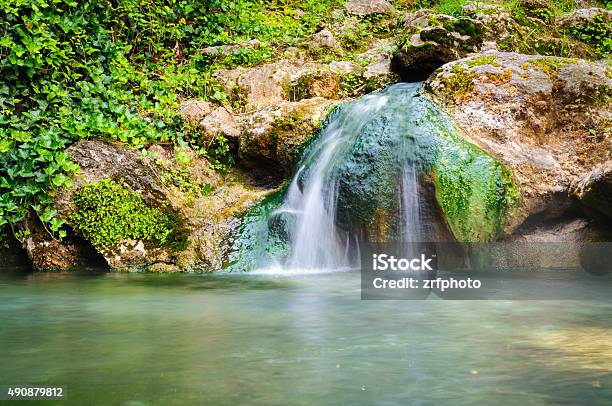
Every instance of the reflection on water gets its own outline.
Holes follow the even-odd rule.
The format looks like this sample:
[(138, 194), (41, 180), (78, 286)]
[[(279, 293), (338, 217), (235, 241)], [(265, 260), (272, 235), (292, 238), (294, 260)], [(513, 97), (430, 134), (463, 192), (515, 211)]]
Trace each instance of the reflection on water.
[(284, 277), (265, 275), (214, 275), (210, 276), (103, 274), (99, 275), (43, 274), (0, 276), (0, 383), (15, 384), (19, 383), (68, 385), (68, 404), (220, 404), (403, 404), (430, 405), (449, 404), (551, 405), (556, 404), (610, 404), (612, 400), (612, 330), (612, 301), (361, 301), (359, 273), (338, 273)]

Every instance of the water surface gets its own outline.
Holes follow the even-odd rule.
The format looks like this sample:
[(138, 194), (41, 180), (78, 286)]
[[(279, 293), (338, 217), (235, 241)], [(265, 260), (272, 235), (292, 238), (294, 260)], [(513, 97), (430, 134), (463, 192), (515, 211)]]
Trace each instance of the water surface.
[(361, 301), (359, 273), (347, 272), (285, 277), (274, 275), (214, 275), (74, 274), (63, 273), (3, 274), (0, 278), (0, 383), (18, 383), (67, 385), (68, 400), (57, 404), (181, 405), (197, 403), (204, 404), (311, 405), (315, 404), (450, 405), (498, 404), (502, 405), (610, 404), (612, 400), (612, 301), (392, 301)]

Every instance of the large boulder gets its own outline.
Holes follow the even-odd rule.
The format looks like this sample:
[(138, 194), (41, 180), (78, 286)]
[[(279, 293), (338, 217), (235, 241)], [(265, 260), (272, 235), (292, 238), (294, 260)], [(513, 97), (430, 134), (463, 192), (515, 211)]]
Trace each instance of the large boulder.
[[(31, 234), (24, 245), (37, 269), (76, 269), (91, 261), (87, 257), (100, 254), (111, 269), (120, 270), (146, 269), (152, 271), (212, 271), (223, 266), (229, 248), (227, 238), (238, 218), (253, 203), (261, 200), (267, 191), (249, 187), (247, 182), (235, 182), (235, 174), (222, 179), (206, 161), (188, 149), (172, 150), (155, 144), (144, 154), (117, 144), (99, 141), (81, 141), (68, 149), (72, 159), (82, 170), (74, 177), (72, 187), (59, 190), (54, 197), (54, 207), (70, 228), (69, 237), (60, 243), (52, 238), (36, 220), (29, 220), (20, 225)], [(97, 216), (97, 205), (122, 209), (123, 200), (130, 201), (130, 208), (137, 207), (137, 212), (123, 211), (113, 213), (125, 227), (128, 237), (124, 237), (117, 224), (111, 224), (102, 216)], [(134, 237), (129, 229), (141, 229), (146, 221), (150, 221), (155, 232), (156, 222), (163, 222), (166, 240), (160, 241), (144, 236)]]
[(524, 55), (491, 51), (466, 58), (446, 65), (432, 76), (424, 85), (425, 93), (448, 112), (455, 124), (462, 132), (465, 138), (485, 150), (511, 169), (521, 194), (520, 208), (513, 221), (506, 225), (505, 233), (510, 233), (528, 217), (540, 214), (546, 217), (554, 217), (561, 214), (573, 204), (570, 188), (572, 183), (588, 175), (593, 168), (609, 160), (612, 149), (609, 129), (611, 120), (610, 101), (612, 94), (612, 80), (607, 66), (582, 60)]
[(601, 15), (604, 23), (612, 23), (612, 10), (609, 10), (593, 7), (592, 8), (578, 9), (558, 19), (557, 23), (562, 27), (571, 28), (586, 25), (592, 22)]

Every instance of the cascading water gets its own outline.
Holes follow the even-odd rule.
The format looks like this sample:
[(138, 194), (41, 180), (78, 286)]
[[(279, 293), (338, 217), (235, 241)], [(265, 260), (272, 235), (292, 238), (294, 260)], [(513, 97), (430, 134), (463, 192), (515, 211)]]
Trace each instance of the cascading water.
[[(364, 177), (375, 177), (376, 169), (361, 164), (360, 160), (367, 159), (370, 152), (378, 150), (383, 156), (368, 157), (385, 159), (384, 170), (377, 180), (385, 182), (394, 190), (391, 194), (400, 197), (396, 207), (392, 204), (388, 204), (389, 213), (399, 218), (400, 239), (407, 241), (416, 241), (419, 237), (418, 177), (414, 151), (407, 150), (415, 144), (410, 142), (405, 123), (405, 110), (409, 105), (409, 97), (414, 95), (418, 85), (401, 84), (379, 93), (366, 96), (345, 106), (337, 113), (304, 155), (286, 193), (283, 203), (272, 215), (284, 218), (289, 245), (289, 254), (284, 263), (285, 267), (296, 269), (336, 269), (356, 267), (359, 262), (359, 256), (356, 252), (360, 238), (364, 238), (363, 227), (373, 226), (368, 219), (357, 227), (349, 221), (339, 219), (339, 202), (345, 194), (354, 194), (353, 187), (362, 185), (351, 185), (353, 178), (365, 169)], [(372, 202), (378, 198), (376, 188), (370, 188)], [(378, 144), (372, 149), (362, 147), (372, 141)], [(353, 215), (344, 208), (344, 217)], [(368, 199), (366, 189), (360, 198)], [(358, 164), (347, 166), (347, 162)]]
[(356, 240), (354, 235), (337, 227), (336, 218), (338, 199), (338, 172), (336, 168), (339, 157), (343, 157), (353, 144), (371, 117), (379, 112), (388, 102), (389, 96), (385, 94), (368, 95), (357, 102), (351, 104), (332, 121), (321, 134), (319, 142), (307, 151), (299, 166), (298, 170), (288, 189), (286, 198), (276, 214), (287, 214), (294, 217), (289, 223), (290, 255), (286, 263), (289, 268), (329, 268), (336, 269), (355, 265), (355, 256), (351, 257), (351, 244)]
[[(328, 123), (305, 149), (295, 174), (287, 187), (258, 204), (244, 219), (230, 259), (230, 269), (251, 270), (276, 265), (284, 271), (299, 270), (355, 268), (360, 262), (358, 249), (361, 242), (404, 242), (406, 249), (413, 249), (415, 242), (452, 240), (447, 225), (454, 233), (467, 239), (482, 240), (493, 238), (502, 230), (502, 214), (516, 203), (514, 185), (507, 169), (483, 151), (461, 138), (446, 115), (438, 110), (433, 103), (419, 94), (420, 83), (401, 83), (338, 107), (328, 118)], [(425, 186), (420, 181), (425, 175), (430, 180)], [(444, 213), (445, 221), (440, 216), (440, 210)]]

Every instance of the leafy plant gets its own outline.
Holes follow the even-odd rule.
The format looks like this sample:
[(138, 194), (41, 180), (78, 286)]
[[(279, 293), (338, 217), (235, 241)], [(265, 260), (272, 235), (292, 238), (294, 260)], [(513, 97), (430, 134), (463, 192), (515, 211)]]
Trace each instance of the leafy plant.
[(587, 23), (584, 23), (572, 28), (569, 32), (577, 38), (594, 46), (597, 54), (601, 57), (609, 56), (612, 52), (612, 24), (605, 21), (605, 17), (602, 12)]
[(114, 247), (123, 240), (134, 239), (139, 239), (156, 242), (162, 246), (172, 241), (171, 237), (177, 222), (169, 215), (157, 209), (148, 207), (140, 194), (129, 191), (111, 179), (104, 179), (99, 182), (82, 186), (75, 192), (74, 199), (76, 210), (69, 216), (75, 230), (80, 233), (95, 246)]

